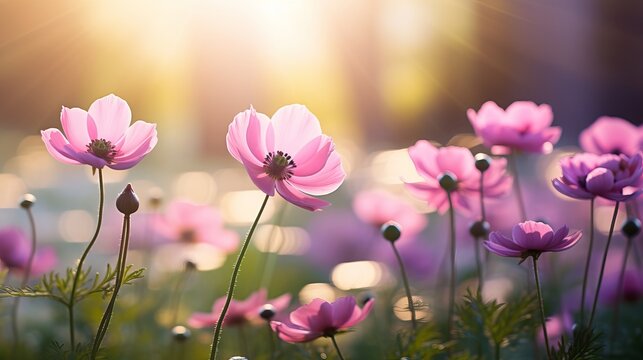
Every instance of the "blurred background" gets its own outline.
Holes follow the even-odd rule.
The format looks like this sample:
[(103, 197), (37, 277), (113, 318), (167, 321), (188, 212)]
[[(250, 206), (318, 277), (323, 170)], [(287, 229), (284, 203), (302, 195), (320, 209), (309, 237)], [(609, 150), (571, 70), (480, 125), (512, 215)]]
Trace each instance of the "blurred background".
[[(465, 113), (491, 99), (504, 108), (517, 99), (551, 104), (555, 123), (564, 129), (559, 148), (577, 145), (578, 132), (602, 115), (619, 116), (639, 125), (643, 118), (643, 1), (574, 0), (561, 2), (556, 0), (354, 0), (306, 0), (168, 1), (164, 0), (52, 1), (0, 1), (0, 226), (11, 224), (26, 225), (24, 214), (17, 210), (17, 198), (30, 191), (40, 199), (36, 210), (41, 242), (57, 244), (62, 269), (76, 258), (95, 227), (96, 183), (88, 167), (59, 164), (46, 153), (38, 131), (60, 125), (60, 106), (87, 108), (95, 100), (112, 92), (128, 101), (134, 118), (158, 124), (159, 144), (140, 165), (129, 171), (105, 171), (108, 207), (126, 182), (132, 182), (143, 202), (143, 211), (151, 211), (148, 200), (181, 198), (219, 207), (226, 223), (243, 235), (262, 198), (249, 181), (242, 167), (228, 155), (225, 145), (226, 128), (236, 114), (252, 105), (269, 116), (284, 104), (303, 103), (320, 119), (324, 132), (334, 137), (351, 181), (329, 198), (336, 207), (350, 207), (351, 196), (359, 189), (378, 186), (407, 198), (421, 213), (432, 211), (403, 192), (400, 178), (410, 180), (417, 176), (404, 149), (421, 138), (473, 147), (477, 144)], [(309, 213), (290, 207), (284, 216), (281, 201), (271, 201), (263, 221), (284, 224), (275, 235), (266, 224), (259, 233), (249, 263), (263, 264), (259, 252), (301, 255), (312, 247), (309, 234), (297, 225)], [(301, 288), (300, 301), (324, 292), (368, 288), (392, 277), (372, 263), (342, 270), (332, 282), (328, 273), (312, 273), (301, 279), (285, 273), (270, 296)], [(532, 181), (543, 188), (554, 175), (556, 152), (530, 170), (542, 176)], [(217, 292), (192, 301), (192, 307), (207, 311), (215, 295), (223, 294), (223, 284), (217, 284)], [(226, 277), (229, 267), (223, 267), (225, 257), (200, 263), (200, 270), (222, 269), (221, 276)], [(376, 279), (355, 285), (343, 280), (370, 269)], [(277, 249), (271, 249), (266, 240), (274, 235), (281, 239)], [(107, 257), (114, 253), (116, 243), (101, 247)], [(166, 253), (157, 264), (168, 264), (176, 253)], [(255, 288), (240, 288), (244, 296)]]

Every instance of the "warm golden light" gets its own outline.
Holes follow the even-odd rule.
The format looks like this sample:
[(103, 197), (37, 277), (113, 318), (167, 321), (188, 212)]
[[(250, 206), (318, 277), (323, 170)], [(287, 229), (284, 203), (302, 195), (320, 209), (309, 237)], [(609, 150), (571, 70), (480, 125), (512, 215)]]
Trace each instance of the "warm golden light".
[[(402, 296), (394, 302), (393, 309), (395, 316), (399, 319), (403, 321), (412, 321), (412, 316), (410, 310), (409, 312), (408, 300), (406, 296)], [(431, 314), (427, 305), (424, 298), (420, 296), (413, 295), (412, 298), (414, 305), (416, 316), (416, 318), (423, 321), (427, 321), (431, 319)]]
[(299, 300), (301, 304), (306, 304), (312, 301), (313, 299), (318, 298), (322, 299), (328, 302), (334, 301), (337, 297), (335, 289), (330, 285), (326, 283), (311, 283), (306, 285), (300, 290), (299, 295)]
[(367, 288), (377, 286), (383, 278), (384, 266), (374, 261), (357, 261), (353, 262), (341, 263), (334, 267), (331, 273), (331, 278), (334, 285), (341, 290), (349, 290)]
[[(247, 225), (252, 223), (256, 216), (256, 211), (260, 208), (265, 196), (263, 192), (256, 190), (248, 190), (244, 191), (237, 191), (226, 193), (221, 200), (221, 209), (224, 219), (228, 223), (238, 225)], [(268, 201), (262, 217), (259, 222), (264, 222), (270, 219), (274, 212), (274, 202)], [(251, 211), (248, 209), (257, 209)]]
[(173, 195), (175, 197), (191, 201), (200, 204), (208, 204), (213, 200), (217, 190), (216, 184), (212, 176), (206, 172), (186, 172), (181, 174), (174, 180), (173, 187)]
[(26, 187), (24, 183), (20, 178), (15, 175), (11, 174), (0, 173), (0, 189), (3, 189), (0, 192), (0, 208), (14, 208), (18, 206), (18, 202), (20, 198), (26, 191)]
[(299, 255), (304, 253), (310, 248), (310, 237), (305, 229), (298, 227), (284, 227), (272, 225), (262, 225), (257, 230), (253, 243), (258, 250), (264, 252), (277, 253), (283, 255)]

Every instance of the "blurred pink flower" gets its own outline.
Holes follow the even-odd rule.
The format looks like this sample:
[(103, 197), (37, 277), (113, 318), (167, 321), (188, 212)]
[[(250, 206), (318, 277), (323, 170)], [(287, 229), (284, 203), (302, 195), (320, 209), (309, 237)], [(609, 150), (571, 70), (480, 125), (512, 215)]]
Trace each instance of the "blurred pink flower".
[(624, 302), (632, 303), (636, 302), (643, 297), (643, 277), (638, 269), (630, 268), (625, 271), (623, 281), (623, 285), (622, 289), (618, 290), (620, 271), (612, 271), (605, 274), (604, 285), (601, 289), (600, 298), (602, 302), (614, 305), (620, 300)]
[(344, 297), (338, 299), (331, 304), (321, 299), (314, 299), (311, 303), (299, 307), (290, 314), (289, 321), (282, 322), (276, 321), (271, 321), (271, 327), (283, 341), (291, 343), (308, 342), (320, 337), (328, 337), (333, 336), (338, 332), (349, 328), (364, 320), (371, 310), (374, 303), (374, 299), (369, 299), (361, 310), (356, 304), (355, 297)]
[(138, 120), (131, 126), (131, 111), (127, 103), (122, 99), (112, 94), (93, 102), (88, 111), (77, 108), (70, 109), (63, 106), (61, 113), (61, 122), (65, 134), (54, 128), (41, 131), (42, 138), (48, 151), (56, 160), (69, 164), (84, 164), (101, 169), (106, 166), (116, 170), (129, 169), (141, 161), (155, 146), (157, 142), (157, 136), (156, 125)]
[(581, 147), (584, 151), (596, 154), (613, 154), (617, 155), (624, 154), (628, 156), (633, 156), (638, 152), (643, 150), (643, 126), (637, 127), (626, 120), (620, 118), (603, 116), (599, 118), (590, 126), (581, 133), (579, 138)]
[[(266, 289), (261, 289), (256, 292), (252, 293), (246, 300), (240, 301), (232, 299), (224, 320), (224, 326), (240, 325), (246, 323), (259, 321), (260, 317), (259, 314), (263, 305), (271, 304), (276, 312), (282, 311), (288, 307), (291, 298), (290, 294), (285, 294), (271, 300), (267, 300), (267, 293)], [(210, 313), (205, 313), (195, 312), (188, 320), (189, 326), (196, 328), (203, 328), (215, 326), (227, 298), (223, 297), (216, 300)]]
[[(547, 318), (546, 322), (546, 326), (550, 344), (557, 344), (564, 335), (568, 335), (572, 333), (573, 327), (573, 320), (571, 314), (568, 312), (564, 312), (557, 315), (551, 316)], [(541, 344), (545, 344), (543, 332), (538, 332), (537, 335), (538, 342)]]
[(489, 235), (489, 239), (483, 242), (484, 246), (490, 251), (498, 255), (508, 257), (517, 257), (524, 258), (544, 252), (559, 252), (570, 248), (576, 244), (582, 235), (582, 231), (577, 231), (569, 235), (569, 228), (564, 226), (555, 232), (550, 226), (541, 222), (529, 221), (515, 225), (512, 230), (512, 239), (508, 238), (498, 232), (493, 232)]
[(397, 223), (401, 226), (403, 238), (414, 236), (423, 230), (427, 225), (427, 221), (426, 217), (418, 213), (412, 205), (404, 200), (385, 191), (381, 190), (369, 190), (358, 193), (353, 200), (353, 209), (358, 217), (366, 223), (371, 225), (379, 232), (381, 226), (387, 222), (392, 221)]
[(210, 244), (220, 249), (225, 252), (233, 252), (238, 247), (239, 239), (236, 232), (225, 229), (222, 217), (217, 209), (207, 205), (202, 205), (180, 200), (176, 200), (169, 203), (162, 216), (149, 219), (153, 224), (152, 229), (158, 232), (158, 234), (170, 241), (178, 242), (187, 244), (204, 243)]
[(243, 164), (255, 185), (267, 195), (274, 196), (275, 190), (286, 200), (297, 206), (313, 211), (319, 210), (331, 204), (309, 195), (324, 195), (335, 191), (343, 182), (345, 174), (331, 138), (322, 134), (318, 119), (303, 105), (288, 105), (279, 109), (271, 119), (251, 108), (237, 115), (229, 127), (226, 139), (228, 150), (233, 157)]
[(562, 177), (553, 180), (553, 185), (560, 193), (576, 199), (591, 199), (598, 196), (612, 201), (625, 201), (637, 196), (641, 189), (625, 195), (623, 191), (625, 187), (637, 185), (643, 172), (642, 154), (638, 153), (631, 157), (610, 154), (602, 155), (583, 153), (565, 157), (560, 162), (562, 170)]
[[(437, 209), (439, 213), (445, 213), (449, 207), (446, 191), (439, 185), (439, 178), (445, 174), (452, 175), (457, 182), (457, 188), (452, 193), (452, 200), (455, 209), (469, 215), (479, 203), (480, 179), (480, 173), (475, 167), (475, 159), (469, 150), (463, 147), (451, 146), (437, 148), (426, 140), (420, 140), (413, 146), (409, 147), (408, 151), (418, 173), (424, 178), (424, 182), (412, 183), (405, 183), (408, 190), (417, 197), (424, 200)], [(497, 198), (508, 194), (511, 189), (512, 181), (511, 177), (506, 174), (506, 159), (494, 159), (489, 169), (484, 172), (484, 195), (488, 198)]]
[(472, 108), (466, 112), (476, 134), (483, 140), (484, 145), (491, 148), (493, 154), (508, 154), (515, 150), (536, 153), (549, 153), (553, 149), (553, 145), (558, 141), (561, 133), (560, 127), (551, 127), (553, 116), (551, 107), (545, 104), (539, 105), (529, 101), (518, 101), (511, 104), (505, 111), (494, 102), (488, 100), (477, 113)]
[[(7, 227), (0, 230), (0, 263), (9, 269), (22, 272), (26, 270), (28, 263), (31, 250), (31, 241), (20, 228), (14, 227)], [(32, 263), (31, 276), (37, 276), (50, 271), (54, 268), (58, 260), (56, 253), (52, 247), (46, 247), (45, 248), (37, 249)]]

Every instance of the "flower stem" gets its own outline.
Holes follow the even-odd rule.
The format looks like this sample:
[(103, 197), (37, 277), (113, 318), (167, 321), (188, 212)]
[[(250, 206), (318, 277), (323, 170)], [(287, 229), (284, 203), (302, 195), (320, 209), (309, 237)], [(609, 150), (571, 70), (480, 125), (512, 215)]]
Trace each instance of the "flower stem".
[(611, 222), (607, 241), (603, 255), (601, 268), (593, 302), (592, 309), (589, 321), (588, 326), (591, 327), (594, 317), (600, 291), (607, 258), (609, 248), (613, 234), (616, 220), (620, 203), (616, 202), (614, 209), (613, 216)]
[(595, 228), (594, 219), (594, 204), (595, 200), (593, 197), (590, 202), (590, 227), (589, 246), (585, 266), (582, 288), (581, 302), (580, 307), (580, 324), (583, 325), (584, 323), (585, 301), (586, 297), (586, 292), (588, 277), (589, 269), (592, 255), (594, 238), (594, 226)]
[(396, 247), (394, 242), (390, 242), (391, 245), (396, 258), (399, 265), (402, 278), (406, 293), (409, 310), (411, 313), (411, 317), (413, 329), (416, 330), (417, 328), (416, 312), (415, 311), (414, 303), (411, 292), (408, 279), (402, 259)]
[[(27, 264), (21, 284), (21, 288), (25, 287), (31, 274), (31, 271), (35, 254), (36, 246), (36, 230), (34, 217), (32, 211), (30, 207), (25, 207), (28, 217), (30, 225), (31, 235), (31, 247)], [(17, 320), (18, 312), (19, 311), (20, 297), (17, 297), (14, 302), (12, 310), (11, 317), (12, 329), (14, 337), (14, 348), (16, 347), (19, 341), (19, 336)]]
[(456, 257), (455, 230), (455, 215), (451, 193), (447, 191), (447, 197), (449, 205), (450, 238), (450, 284), (449, 299), (448, 314), (447, 337), (447, 341), (451, 339), (451, 333), (453, 326), (454, 307), (455, 297), (456, 275), (455, 259)]
[(541, 322), (546, 349), (548, 359), (551, 359), (550, 348), (546, 325), (544, 307), (541, 290), (536, 256), (532, 256), (533, 264), (533, 268), (537, 292), (539, 303)]
[(259, 211), (244, 241), (240, 252), (235, 263), (229, 285), (225, 302), (216, 324), (213, 338), (211, 346), (210, 360), (214, 360), (216, 356), (221, 334), (223, 322), (233, 296), (234, 290), (236, 285), (236, 281), (242, 261), (244, 257), (252, 236), (266, 205), (270, 195), (266, 195)]
[(484, 280), (483, 279), (483, 269), (480, 254), (480, 246), (479, 242), (482, 240), (480, 238), (476, 237), (474, 240), (475, 246), (474, 250), (475, 254), (476, 265), (478, 277), (478, 283), (477, 292), (480, 293), (482, 292)]
[(522, 192), (519, 177), (517, 158), (513, 151), (509, 156), (513, 170), (514, 178), (514, 188), (519, 206), (521, 217), (521, 221), (526, 221), (527, 219), (526, 209)]
[(178, 325), (178, 316), (179, 316), (181, 300), (185, 285), (192, 271), (190, 267), (186, 266), (184, 270), (180, 274), (173, 291), (171, 304), (172, 318), (171, 326)]
[(275, 234), (278, 229), (278, 227), (281, 223), (287, 208), (286, 204), (283, 204), (276, 216), (268, 236), (268, 243), (266, 257), (265, 255), (264, 267), (260, 284), (260, 288), (268, 289), (270, 285), (275, 268), (277, 258), (285, 243), (282, 237), (274, 250), (272, 245), (275, 241)]
[(129, 241), (130, 225), (130, 218), (129, 214), (124, 216), (122, 233), (116, 272), (116, 281), (110, 300), (101, 320), (94, 342), (90, 359), (95, 360), (99, 350), (103, 339), (106, 334), (111, 318), (118, 293), (123, 283)]
[(331, 338), (331, 340), (336, 350), (338, 355), (341, 360), (345, 360), (345, 359), (342, 354), (339, 348), (334, 336), (330, 336)]
[(102, 223), (105, 193), (102, 169), (98, 168), (99, 184), (99, 200), (97, 224), (94, 234), (92, 238), (83, 253), (77, 265), (68, 304), (67, 304), (69, 316), (70, 345), (72, 356), (74, 358), (75, 345), (74, 308), (76, 298), (75, 297), (79, 279), (82, 272), (82, 267), (84, 262), (95, 242), (99, 234)]
[(616, 337), (616, 333), (619, 327), (620, 304), (623, 298), (624, 288), (624, 280), (625, 276), (626, 266), (633, 240), (633, 237), (628, 237), (627, 239), (625, 252), (624, 253), (624, 257), (622, 262), (618, 280), (617, 289), (617, 295), (614, 312), (613, 313), (612, 326), (610, 339), (609, 344), (610, 350)]

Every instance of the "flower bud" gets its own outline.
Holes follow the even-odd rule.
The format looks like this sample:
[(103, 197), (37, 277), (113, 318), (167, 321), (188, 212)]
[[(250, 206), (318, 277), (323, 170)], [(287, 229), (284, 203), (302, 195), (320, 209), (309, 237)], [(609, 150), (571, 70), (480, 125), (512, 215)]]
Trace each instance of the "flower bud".
[(391, 221), (384, 224), (381, 228), (381, 233), (383, 237), (387, 240), (391, 242), (393, 242), (397, 241), (400, 237), (401, 236), (401, 232), (400, 225), (396, 223)]
[(448, 192), (450, 192), (456, 190), (458, 185), (457, 181), (457, 177), (452, 173), (447, 171), (447, 172), (442, 173), (438, 178), (439, 183), (442, 188)]
[(122, 192), (118, 195), (116, 202), (116, 206), (119, 211), (125, 215), (130, 215), (134, 213), (138, 210), (139, 206), (139, 202), (138, 198), (134, 192), (132, 188), (131, 184), (128, 184)]
[(191, 336), (191, 332), (189, 329), (184, 326), (175, 326), (171, 329), (172, 335), (175, 341), (182, 342), (186, 340)]
[(486, 239), (488, 236), (490, 229), (490, 224), (486, 221), (477, 221), (473, 223), (472, 223), (469, 229), (470, 234), (475, 238), (482, 239)]
[(630, 218), (624, 222), (621, 228), (621, 231), (624, 236), (628, 238), (632, 238), (636, 236), (640, 233), (641, 229), (641, 223), (639, 219), (635, 218)]
[(29, 193), (25, 194), (24, 194), (20, 202), (20, 206), (25, 209), (27, 209), (31, 208), (36, 201), (36, 197), (32, 194)]
[(482, 153), (479, 153), (475, 155), (475, 167), (482, 173), (489, 169), (492, 160), (491, 157), (486, 154)]
[(274, 306), (270, 304), (264, 304), (260, 309), (259, 314), (261, 318), (267, 321), (269, 321), (275, 316), (276, 312)]

